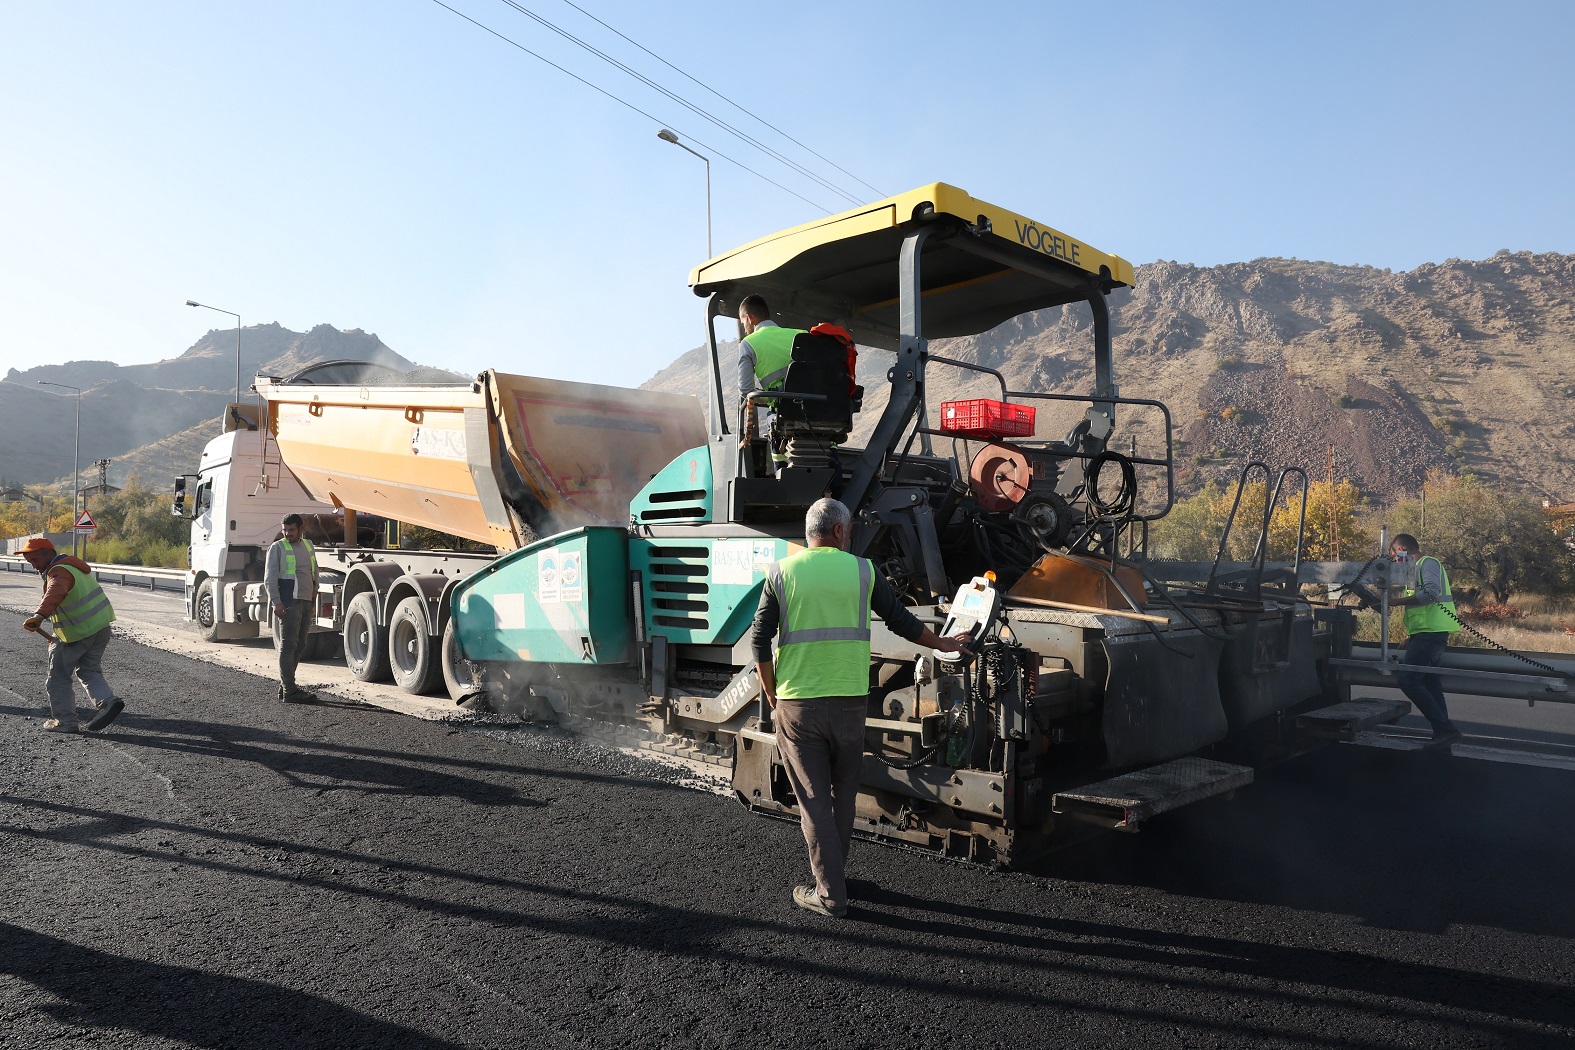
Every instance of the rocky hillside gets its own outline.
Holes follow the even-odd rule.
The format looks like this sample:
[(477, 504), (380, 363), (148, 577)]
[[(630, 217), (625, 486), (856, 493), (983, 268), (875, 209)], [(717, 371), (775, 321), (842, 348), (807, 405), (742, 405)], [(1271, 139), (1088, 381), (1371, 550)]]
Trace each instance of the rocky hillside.
[[(94, 460), (110, 458), (109, 480), (117, 485), (135, 469), (146, 479), (162, 478), (170, 464), (196, 460), (185, 453), (195, 437), (182, 431), (217, 432), (219, 414), (234, 395), (236, 350), (235, 329), (213, 330), (178, 357), (150, 364), (124, 366), (102, 361), (78, 361), (9, 371), (0, 387), (0, 476), (24, 484), (38, 484), (71, 475), (73, 460), (74, 397), (67, 392), (37, 385), (43, 380), (82, 388), (80, 454), (84, 472)], [(241, 329), (242, 393), (257, 373), (288, 376), (316, 362), (341, 359), (375, 362), (403, 370), (413, 366), (372, 334), (323, 324), (301, 334), (274, 323)], [(160, 447), (145, 453), (131, 454), (152, 444)]]
[[(1337, 477), (1350, 478), (1379, 501), (1416, 489), (1431, 468), (1471, 473), (1559, 500), (1575, 492), (1575, 256), (1503, 252), (1482, 261), (1451, 260), (1402, 272), (1278, 258), (1208, 268), (1162, 261), (1138, 266), (1135, 289), (1112, 297), (1117, 376), (1123, 396), (1161, 400), (1172, 410), (1183, 492), (1212, 479), (1234, 478), (1246, 460), (1305, 467), (1315, 478), (1324, 477), (1332, 444)], [(932, 343), (934, 353), (999, 369), (1014, 388), (1082, 393), (1091, 387), (1091, 321), (1085, 307), (1071, 306), (1024, 316), (979, 336)], [(652, 388), (705, 394), (705, 353), (695, 349), (648, 381)], [(1149, 452), (1164, 443), (1156, 413), (1125, 411), (1119, 447)], [(931, 369), (930, 402), (990, 393), (983, 383), (959, 384), (956, 371)], [(864, 351), (860, 371), (872, 392), (883, 383), (885, 353)], [(1040, 436), (1061, 436), (1072, 416), (1041, 411)], [(722, 351), (729, 366), (736, 350)]]

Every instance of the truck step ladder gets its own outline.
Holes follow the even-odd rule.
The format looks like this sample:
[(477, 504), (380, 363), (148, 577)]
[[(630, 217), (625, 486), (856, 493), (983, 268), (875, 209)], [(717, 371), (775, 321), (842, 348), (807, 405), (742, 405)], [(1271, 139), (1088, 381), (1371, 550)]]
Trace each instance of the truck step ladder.
[(1359, 733), (1379, 725), (1395, 721), (1411, 711), (1409, 701), (1402, 699), (1359, 698), (1298, 715), (1296, 719), (1296, 727), (1315, 737), (1344, 741), (1354, 741)]
[(1229, 793), (1252, 782), (1254, 774), (1253, 768), (1197, 757), (1186, 757), (1056, 794), (1052, 797), (1052, 809), (1055, 813), (1118, 830), (1135, 832), (1142, 821), (1193, 802)]

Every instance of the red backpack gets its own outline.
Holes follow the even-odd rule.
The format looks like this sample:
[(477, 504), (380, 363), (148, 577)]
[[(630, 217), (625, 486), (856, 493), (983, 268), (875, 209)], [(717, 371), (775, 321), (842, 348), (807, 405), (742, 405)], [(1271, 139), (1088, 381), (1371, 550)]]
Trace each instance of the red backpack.
[(856, 346), (847, 330), (839, 326), (827, 323), (818, 323), (808, 331), (812, 334), (829, 336), (838, 340), (846, 348), (849, 396), (856, 399), (861, 391), (855, 382), (857, 350)]

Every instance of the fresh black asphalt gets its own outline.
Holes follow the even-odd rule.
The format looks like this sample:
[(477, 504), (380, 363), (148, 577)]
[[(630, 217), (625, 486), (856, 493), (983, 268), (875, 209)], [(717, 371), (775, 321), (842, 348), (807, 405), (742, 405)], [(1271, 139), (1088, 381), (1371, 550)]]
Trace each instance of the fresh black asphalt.
[(673, 773), (548, 732), (444, 726), (347, 703), (281, 706), (268, 680), (117, 640), (106, 663), (129, 709), (101, 738), (42, 734), (44, 647), (13, 630), (0, 638), (0, 817), (0, 1046), (148, 1047), (1013, 1047), (1567, 1047), (1575, 1041), (1574, 773), (1335, 746), (1269, 772), (1232, 801), (1196, 805), (1129, 837), (1109, 834), (1061, 851), (1032, 871), (995, 874), (869, 845), (855, 849), (852, 911), (843, 922), (794, 911), (788, 893), (806, 867), (797, 827), (750, 816), (729, 799), (679, 786)]

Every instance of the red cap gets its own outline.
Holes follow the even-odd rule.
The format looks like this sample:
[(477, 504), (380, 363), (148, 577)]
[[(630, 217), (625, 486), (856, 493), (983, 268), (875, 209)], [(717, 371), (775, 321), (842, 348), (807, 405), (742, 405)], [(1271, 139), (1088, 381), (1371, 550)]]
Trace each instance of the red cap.
[(25, 554), (40, 551), (47, 551), (53, 553), (57, 550), (50, 539), (46, 537), (39, 536), (30, 538), (21, 549), (21, 553)]

